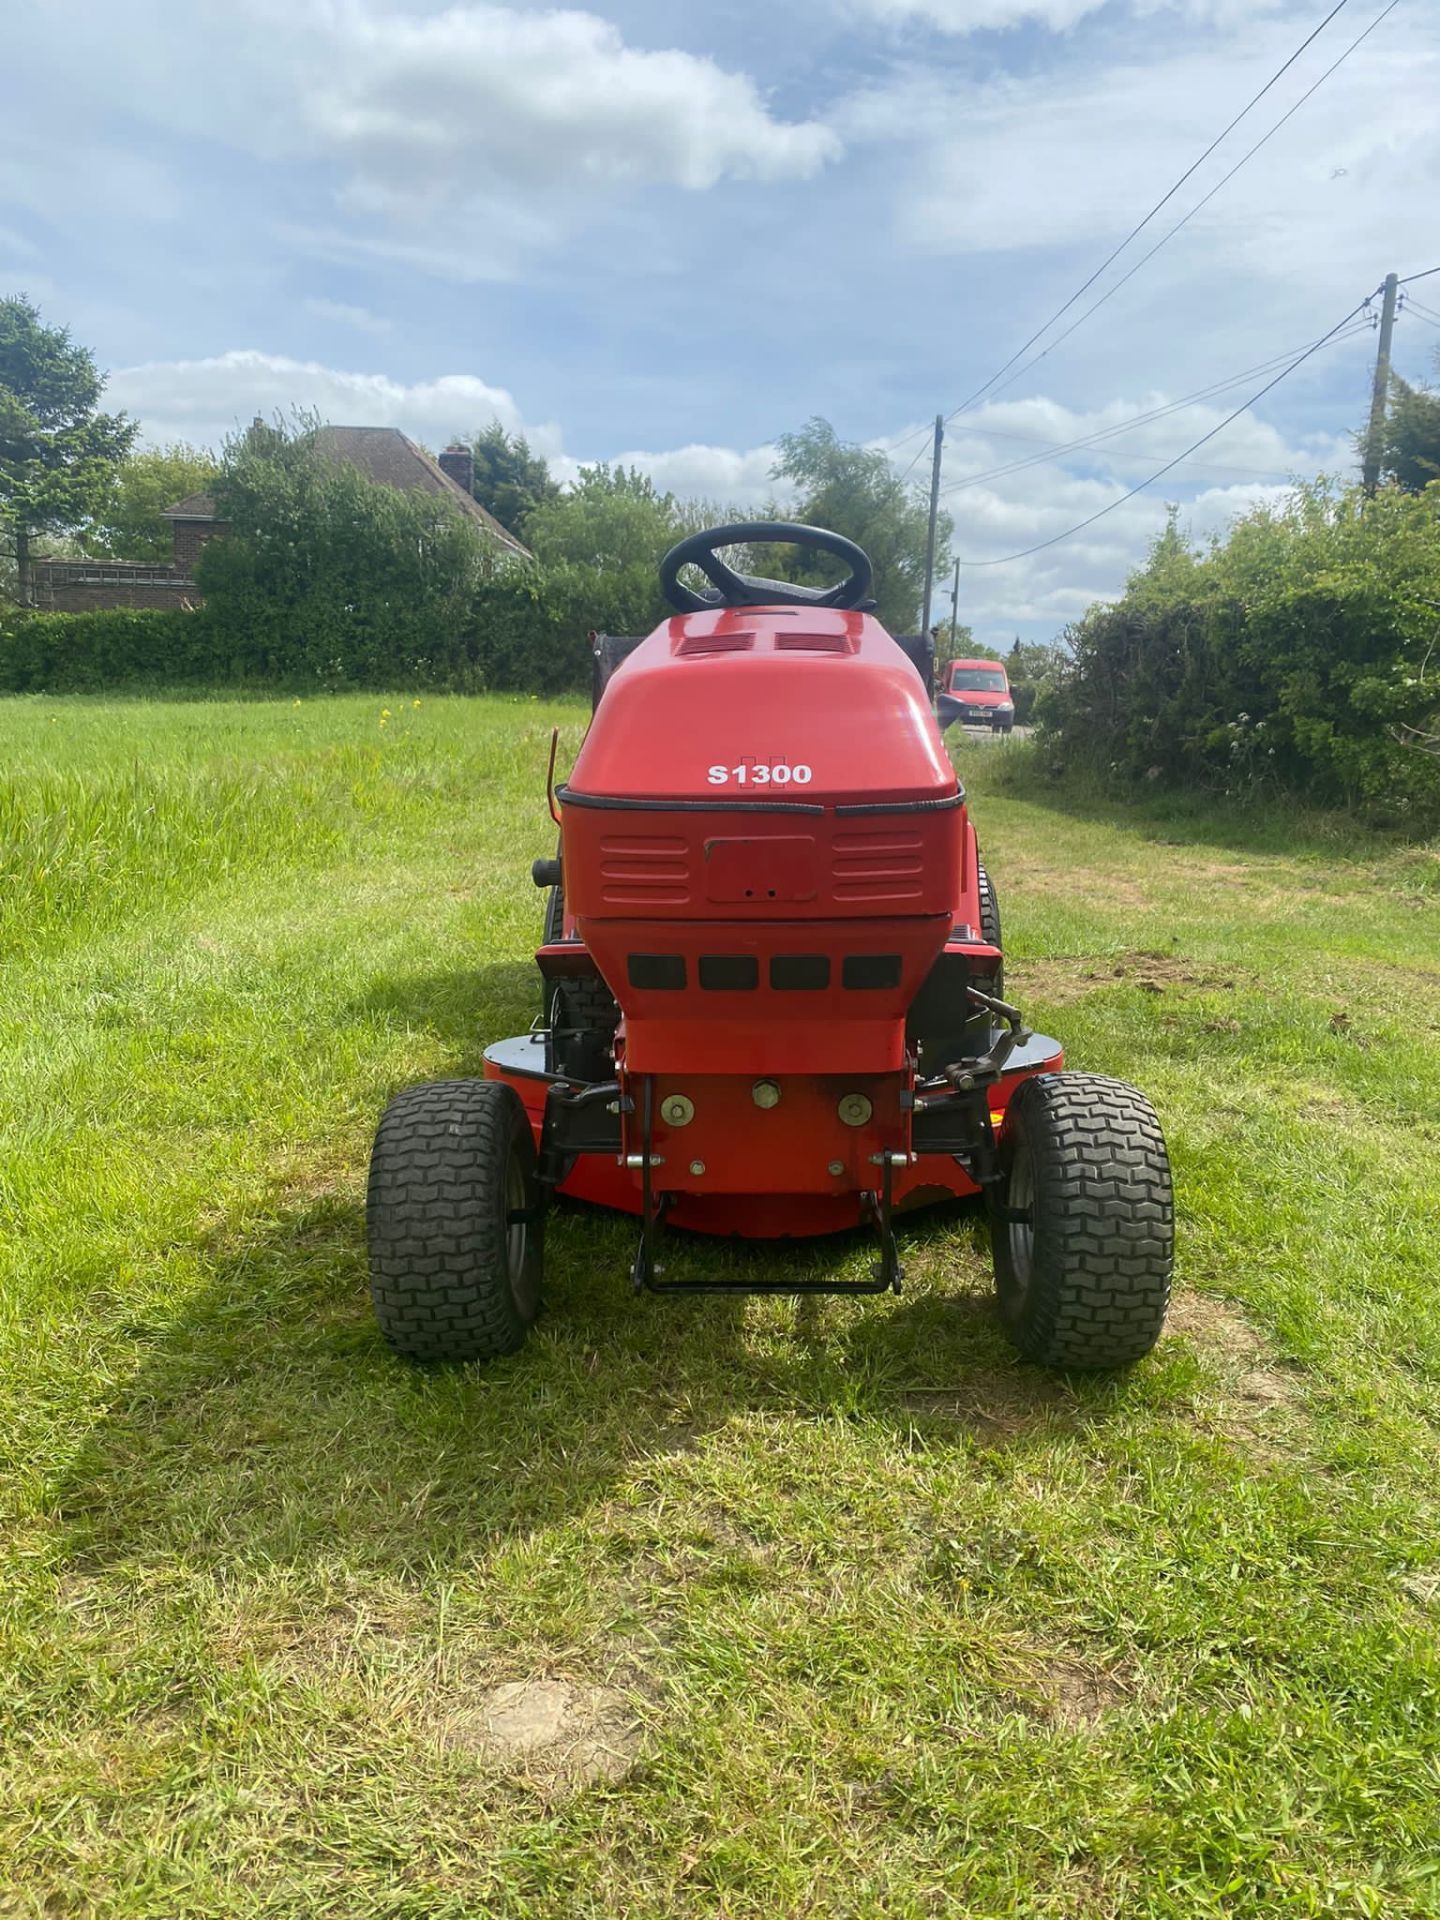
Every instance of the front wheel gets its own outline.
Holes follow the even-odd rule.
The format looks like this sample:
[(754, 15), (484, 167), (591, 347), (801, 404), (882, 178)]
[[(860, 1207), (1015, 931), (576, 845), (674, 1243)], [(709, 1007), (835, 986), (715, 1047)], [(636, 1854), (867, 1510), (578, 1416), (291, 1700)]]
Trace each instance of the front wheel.
[(1042, 1074), (1023, 1081), (1010, 1103), (1006, 1124), (1005, 1173), (991, 1229), (999, 1306), (1008, 1335), (1025, 1358), (1060, 1368), (1108, 1368), (1134, 1362), (1152, 1349), (1163, 1330), (1169, 1300), (1173, 1255), (1173, 1194), (1167, 1151), (1155, 1110), (1140, 1092), (1114, 1079), (1084, 1073)]
[(381, 1332), (396, 1352), (414, 1359), (456, 1361), (497, 1358), (521, 1347), (539, 1311), (542, 1258), (542, 1232), (534, 1140), (527, 1114), (513, 1088), (503, 1082), (464, 1080), (416, 1086), (395, 1097), (382, 1117), (372, 1153), (366, 1202), (372, 1301)]

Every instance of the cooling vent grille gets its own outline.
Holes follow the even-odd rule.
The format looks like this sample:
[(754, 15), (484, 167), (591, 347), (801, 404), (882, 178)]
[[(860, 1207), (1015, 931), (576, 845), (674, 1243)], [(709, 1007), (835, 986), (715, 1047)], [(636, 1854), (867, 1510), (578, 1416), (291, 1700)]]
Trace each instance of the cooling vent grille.
[(919, 836), (902, 832), (840, 835), (832, 845), (832, 881), (834, 899), (849, 902), (918, 899), (924, 892), (923, 842)]
[(676, 650), (678, 655), (686, 657), (703, 656), (753, 650), (756, 636), (754, 631), (741, 631), (729, 631), (698, 635), (687, 635), (680, 642)]
[(691, 893), (688, 843), (680, 837), (609, 836), (601, 841), (600, 881), (602, 901), (608, 905), (680, 905), (688, 903)]
[(774, 644), (776, 651), (808, 651), (831, 654), (845, 654), (853, 651), (852, 641), (844, 634), (784, 630), (776, 634)]

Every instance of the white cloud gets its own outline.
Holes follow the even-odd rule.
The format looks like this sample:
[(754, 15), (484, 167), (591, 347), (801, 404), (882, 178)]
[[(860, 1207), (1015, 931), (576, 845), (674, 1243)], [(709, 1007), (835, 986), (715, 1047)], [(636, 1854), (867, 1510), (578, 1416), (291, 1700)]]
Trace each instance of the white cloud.
[[(1058, 33), (1068, 32), (1088, 17), (1102, 11), (1111, 0), (849, 0), (851, 13), (892, 25), (919, 23), (943, 33), (961, 36), (987, 31), (1002, 31), (1026, 25), (1039, 25)], [(1130, 10), (1144, 17), (1165, 11), (1180, 12), (1202, 21), (1228, 23), (1283, 8), (1287, 0), (1130, 0)]]
[[(917, 251), (956, 254), (1086, 248), (1098, 257), (1125, 234), (1153, 198), (1155, 185), (1175, 179), (1295, 44), (1295, 23), (1251, 19), (1230, 36), (1157, 40), (1155, 58), (1059, 65), (978, 80), (915, 70), (864, 93), (846, 108), (850, 137), (894, 143), (913, 156), (911, 187), (901, 200), (902, 231)], [(1408, 260), (1416, 234), (1431, 230), (1440, 181), (1440, 36), (1435, 18), (1398, 16), (1355, 52), (1143, 275), (1144, 290), (1186, 261), (1190, 272), (1239, 267), (1264, 277), (1330, 275), (1337, 262), (1366, 260), (1365, 292), (1392, 259)], [(1180, 218), (1340, 52), (1344, 39), (1319, 44), (1152, 224), (1117, 273)]]
[[(785, 482), (772, 480), (771, 471), (778, 454), (772, 445), (746, 450), (696, 444), (666, 451), (622, 451), (608, 457), (612, 464), (640, 469), (659, 487), (681, 498), (711, 501), (723, 508), (734, 507), (754, 508), (771, 498), (783, 500), (790, 490)], [(561, 479), (574, 479), (582, 462), (564, 456), (553, 464)]]
[(855, 0), (853, 11), (895, 26), (917, 21), (945, 33), (963, 35), (988, 30), (1005, 29), (1032, 22), (1041, 24), (1055, 31), (1066, 31), (1107, 4), (1107, 0)]
[(751, 78), (684, 51), (630, 48), (612, 23), (582, 11), (529, 12), (495, 5), (457, 5), (425, 17), (356, 3), (310, 15), (329, 56), (303, 88), (302, 119), (318, 143), (353, 168), (356, 193), (380, 206), (472, 196), (478, 183), (519, 188), (585, 182), (661, 183), (701, 191), (728, 177), (766, 181), (810, 177), (841, 151), (835, 131), (815, 121), (787, 122), (772, 115)]
[(512, 394), (469, 374), (449, 374), (407, 385), (384, 374), (348, 371), (253, 350), (234, 350), (206, 359), (150, 363), (118, 369), (111, 377), (106, 399), (139, 417), (146, 439), (162, 442), (176, 437), (213, 445), (260, 413), (263, 417), (298, 409), (313, 410), (334, 424), (395, 426), (420, 440), (436, 445), (456, 431), (468, 431), (496, 421), (510, 431), (523, 427), (541, 453), (558, 452), (559, 436), (554, 427), (524, 425)]
[[(333, 424), (394, 426), (428, 445), (497, 422), (511, 433), (523, 433), (563, 483), (574, 479), (585, 461), (563, 451), (561, 430), (552, 423), (528, 421), (512, 393), (469, 374), (451, 373), (408, 384), (383, 373), (354, 371), (249, 349), (236, 349), (205, 359), (156, 362), (122, 368), (111, 374), (106, 402), (138, 417), (145, 440), (162, 443), (175, 439), (216, 446), (258, 414), (268, 417), (304, 409)], [(770, 497), (784, 498), (786, 487), (769, 479), (776, 452), (769, 444), (748, 450), (694, 443), (674, 450), (601, 450), (588, 458), (639, 469), (676, 496), (751, 507)]]
[[(676, 47), (638, 48), (597, 12), (465, 1), (440, 7), (403, 0), (256, 0), (230, 10), (173, 0), (49, 0), (44, 8), (23, 10), (10, 44), (17, 66), (64, 87), (69, 119), (83, 126), (112, 107), (112, 76), (125, 75), (125, 111), (133, 121), (211, 149), (224, 146), (304, 180), (312, 198), (302, 212), (290, 195), (279, 196), (277, 228), (341, 226), (349, 249), (470, 278), (502, 278), (533, 250), (558, 246), (586, 210), (650, 187), (702, 193), (726, 181), (765, 183), (810, 179), (842, 154), (840, 135), (818, 118), (784, 118), (749, 74)], [(38, 212), (86, 204), (81, 181), (101, 172), (93, 147), (71, 157), (37, 112), (15, 148), (15, 165)], [(190, 182), (128, 152), (115, 159), (132, 217), (171, 218)], [(54, 146), (54, 164), (28, 165), (40, 143)], [(77, 44), (87, 48), (79, 73), (60, 54)], [(118, 196), (99, 180), (107, 211)]]
[(382, 316), (378, 316), (363, 307), (319, 297), (306, 297), (303, 303), (305, 311), (318, 319), (372, 335), (385, 335), (391, 330), (391, 322)]

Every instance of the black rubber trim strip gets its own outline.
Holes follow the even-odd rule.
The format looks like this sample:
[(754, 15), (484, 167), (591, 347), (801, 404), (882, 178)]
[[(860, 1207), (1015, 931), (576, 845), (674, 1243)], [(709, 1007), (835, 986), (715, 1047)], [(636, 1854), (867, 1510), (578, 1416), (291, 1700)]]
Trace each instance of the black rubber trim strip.
[(580, 793), (564, 785), (556, 788), (555, 797), (559, 803), (599, 809), (654, 812), (742, 812), (813, 816), (825, 814), (826, 809), (822, 804), (773, 801), (645, 798), (604, 796)]
[(839, 817), (862, 815), (887, 815), (936, 812), (950, 810), (963, 806), (967, 797), (962, 786), (954, 795), (940, 798), (888, 803), (856, 803), (835, 805), (834, 812)]

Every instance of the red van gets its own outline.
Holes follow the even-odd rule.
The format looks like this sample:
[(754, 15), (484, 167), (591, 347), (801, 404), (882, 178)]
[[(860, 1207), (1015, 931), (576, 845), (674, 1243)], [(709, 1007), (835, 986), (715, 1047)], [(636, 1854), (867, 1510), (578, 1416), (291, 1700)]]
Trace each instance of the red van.
[(938, 713), (942, 730), (957, 721), (968, 726), (986, 726), (995, 732), (1011, 732), (1014, 724), (1014, 706), (1006, 669), (1001, 662), (991, 659), (959, 659), (950, 664), (938, 698)]

